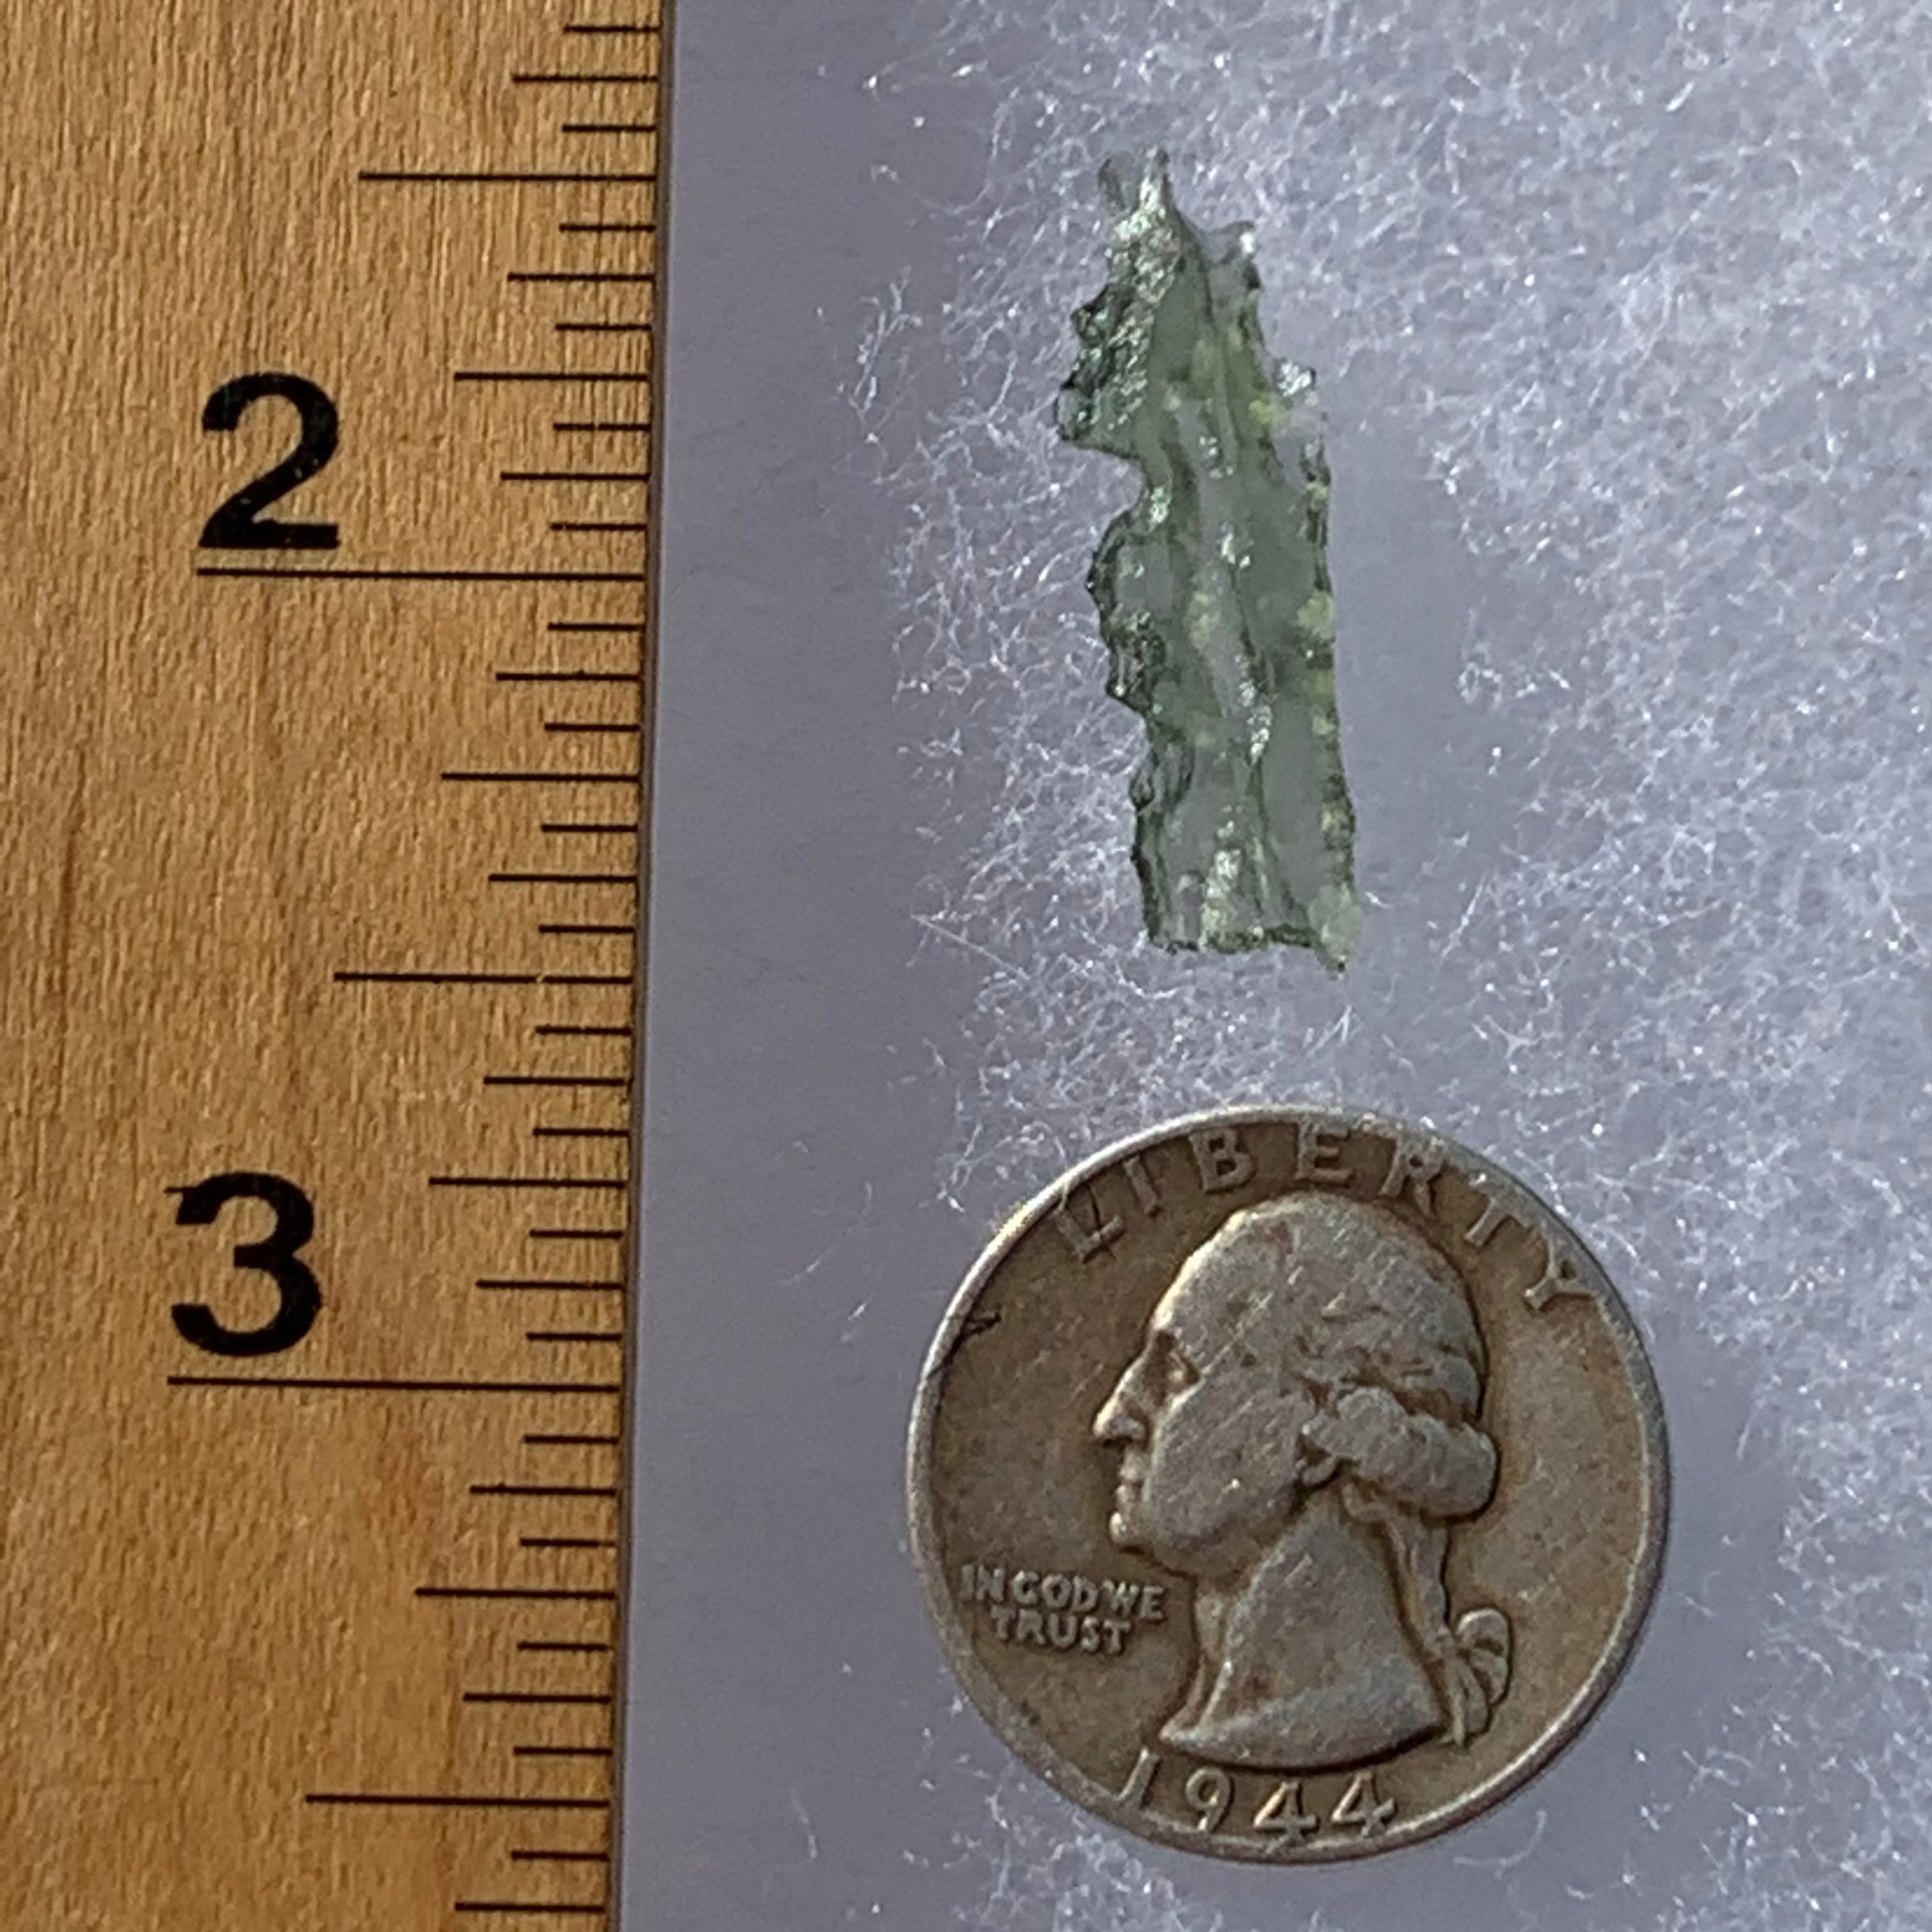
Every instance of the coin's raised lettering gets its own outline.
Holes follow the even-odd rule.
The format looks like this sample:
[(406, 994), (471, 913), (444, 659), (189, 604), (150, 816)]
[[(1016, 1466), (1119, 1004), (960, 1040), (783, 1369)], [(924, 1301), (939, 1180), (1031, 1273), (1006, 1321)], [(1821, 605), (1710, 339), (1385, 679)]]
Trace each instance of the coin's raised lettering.
[(1320, 1820), (1302, 1811), (1302, 1781), (1294, 1779), (1281, 1781), (1257, 1808), (1251, 1822), (1251, 1829), (1258, 1835), (1277, 1837), (1284, 1845), (1298, 1844), (1313, 1836), (1320, 1829)]
[(1119, 1656), (1132, 1626), (1120, 1620), (1077, 1616), (1073, 1613), (1018, 1610), (1010, 1605), (992, 1606), (988, 1612), (996, 1635), (1005, 1642), (1030, 1642), (1041, 1648)]
[(969, 1563), (962, 1568), (962, 1591), (968, 1601), (977, 1604), (1003, 1604), (1005, 1600), (1005, 1574), (1003, 1567), (988, 1567), (977, 1563)]
[(1137, 1623), (1162, 1623), (1165, 1586), (1114, 1577), (1096, 1577), (1078, 1571), (1045, 1571), (975, 1560), (960, 1566), (960, 1600), (970, 1609), (980, 1610), (1001, 1643), (1028, 1642), (1041, 1647), (1113, 1657), (1123, 1654)]
[(1203, 1191), (1211, 1195), (1239, 1188), (1253, 1179), (1256, 1166), (1253, 1158), (1242, 1146), (1239, 1130), (1230, 1126), (1198, 1129), (1189, 1136)]
[(1331, 1814), (1330, 1823), (1337, 1827), (1354, 1827), (1364, 1839), (1384, 1832), (1397, 1812), (1394, 1803), (1377, 1798), (1373, 1774), (1365, 1774), (1354, 1778)]
[(1144, 1804), (1162, 1761), (1158, 1754), (1143, 1748), (1140, 1752), (1133, 1771), (1118, 1795), (1124, 1804), (1137, 1808)]
[(1479, 1217), (1464, 1231), (1463, 1238), (1472, 1247), (1480, 1249), (1485, 1246), (1498, 1230), (1514, 1218), (1499, 1203), (1476, 1189), (1476, 1197), (1484, 1203)]
[(1346, 1143), (1347, 1135), (1330, 1124), (1316, 1119), (1298, 1122), (1295, 1138), (1295, 1158), (1293, 1172), (1294, 1181), (1348, 1187), (1353, 1179), (1348, 1168), (1340, 1164), (1339, 1158)]
[(1425, 1215), (1435, 1212), (1430, 1185), (1443, 1170), (1445, 1160), (1442, 1149), (1430, 1142), (1405, 1133), (1397, 1137), (1380, 1191), (1384, 1199), (1396, 1199), (1406, 1190)]
[(1558, 1296), (1589, 1296), (1591, 1290), (1580, 1277), (1575, 1265), (1554, 1240), (1546, 1239), (1545, 1268), (1540, 1278), (1525, 1290), (1525, 1299), (1531, 1308), (1540, 1312)]
[(1092, 1228), (1083, 1228), (1076, 1219), (1069, 1200), (1057, 1206), (1053, 1213), (1054, 1224), (1077, 1259), (1084, 1262), (1103, 1253), (1125, 1233), (1125, 1223), (1116, 1216), (1098, 1220)]
[(1160, 1213), (1162, 1203), (1143, 1160), (1138, 1155), (1129, 1157), (1124, 1162), (1122, 1168), (1143, 1213), (1150, 1218)]
[(1220, 1827), (1232, 1805), (1234, 1783), (1226, 1771), (1216, 1765), (1202, 1765), (1189, 1777), (1183, 1790), (1187, 1803), (1196, 1810), (1195, 1825), (1202, 1832), (1212, 1834)]

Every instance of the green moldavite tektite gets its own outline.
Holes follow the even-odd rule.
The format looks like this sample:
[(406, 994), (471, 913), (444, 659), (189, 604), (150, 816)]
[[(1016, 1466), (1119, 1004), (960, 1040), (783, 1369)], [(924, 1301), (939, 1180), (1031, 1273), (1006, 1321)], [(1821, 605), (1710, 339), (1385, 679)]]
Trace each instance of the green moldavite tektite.
[(1307, 945), (1337, 969), (1347, 963), (1361, 924), (1352, 876), (1353, 814), (1342, 770), (1334, 682), (1334, 608), (1326, 555), (1328, 473), (1313, 416), (1312, 374), (1269, 357), (1257, 315), (1261, 285), (1249, 228), (1197, 230), (1176, 206), (1163, 155), (1114, 159), (1101, 173), (1112, 220), (1108, 285), (1075, 318), (1081, 352), (1059, 402), (1059, 431), (1070, 444), (1127, 459), (1143, 473), (1144, 493), (1104, 533), (1088, 578), (1111, 659), (1108, 691), (1146, 720), (1150, 750), (1132, 785), (1137, 816), (1136, 857), (1150, 937), (1165, 948), (1236, 952), (1278, 943)]

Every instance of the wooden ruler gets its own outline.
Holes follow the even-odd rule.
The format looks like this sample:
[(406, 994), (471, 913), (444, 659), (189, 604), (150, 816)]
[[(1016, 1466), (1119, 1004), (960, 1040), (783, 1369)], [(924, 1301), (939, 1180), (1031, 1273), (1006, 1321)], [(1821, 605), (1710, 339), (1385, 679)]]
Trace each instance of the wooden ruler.
[(0, 0), (9, 94), (0, 223), (0, 526), (7, 589), (0, 630), (0, 1038), (6, 1083), (0, 1460), (8, 1498), (0, 1575), (0, 1924), (48, 1932), (341, 1932), (613, 1922), (634, 1084), (649, 723), (647, 571), (663, 30), (659, 0), (93, 0), (63, 7)]

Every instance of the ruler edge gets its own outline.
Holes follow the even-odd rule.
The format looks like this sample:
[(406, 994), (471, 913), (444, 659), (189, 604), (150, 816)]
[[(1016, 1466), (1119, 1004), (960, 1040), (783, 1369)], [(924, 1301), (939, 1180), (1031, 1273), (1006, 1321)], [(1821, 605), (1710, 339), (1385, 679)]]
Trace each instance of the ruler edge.
[(613, 1750), (605, 1932), (625, 1932), (629, 1773), (634, 1729), (630, 1712), (638, 1434), (641, 1418), (644, 1175), (649, 1156), (646, 1125), (655, 824), (659, 646), (662, 621), (666, 403), (675, 113), (675, 31), (681, 0), (658, 0), (654, 279), (652, 287), (650, 478), (646, 489), (646, 552), (641, 648), (637, 929), (634, 941), (633, 1026), (626, 1274), (630, 1285), (619, 1422), (621, 1463), (611, 1740)]

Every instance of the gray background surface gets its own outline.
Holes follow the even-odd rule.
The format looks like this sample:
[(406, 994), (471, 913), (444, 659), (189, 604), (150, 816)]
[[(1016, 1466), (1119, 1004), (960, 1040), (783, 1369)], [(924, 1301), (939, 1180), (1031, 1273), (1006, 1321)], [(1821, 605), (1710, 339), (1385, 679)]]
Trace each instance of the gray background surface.
[[(1922, 1376), (1932, 1356), (1918, 1220), (1926, 1098), (1922, 628), (1911, 578), (1923, 535), (1926, 14), (1918, 6), (1615, 6), (1552, 19), (1548, 7), (1237, 0), (683, 2), (675, 79), (660, 728), (648, 1045), (642, 1357), (625, 1878), (630, 1932), (1365, 1932), (1922, 1927), (1932, 1917)], [(952, 1289), (995, 1220), (1075, 1157), (1187, 1108), (1305, 1092), (1431, 1118), (1552, 1195), (1605, 1257), (1649, 1332), (1674, 1435), (1676, 1523), (1661, 1602), (1629, 1677), (1579, 1744), (1489, 1818), (1426, 1847), (1345, 1870), (1261, 1873), (1153, 1851), (1091, 1824), (1015, 1768), (947, 1678), (904, 1554), (902, 1440), (919, 1361)], [(1158, 138), (1174, 148), (1184, 202), (1205, 218), (1257, 217), (1273, 344), (1319, 368), (1331, 423), (1342, 717), (1370, 913), (1358, 964), (1337, 982), (1303, 955), (1228, 963), (1162, 960), (1136, 938), (1125, 799), (1138, 726), (1108, 703), (1082, 569), (1128, 480), (1053, 447), (1048, 409), (1071, 351), (1064, 316), (1101, 275), (1095, 164), (1108, 147)]]

